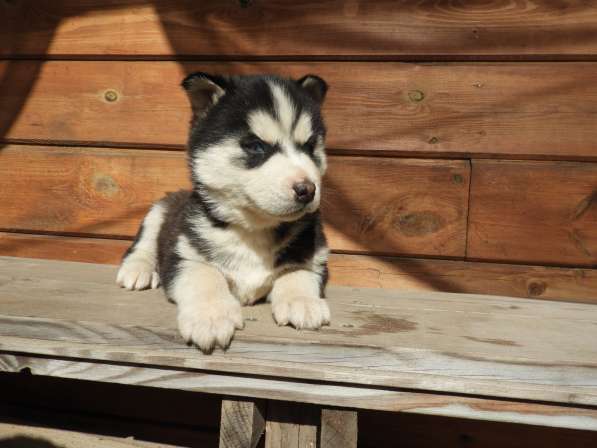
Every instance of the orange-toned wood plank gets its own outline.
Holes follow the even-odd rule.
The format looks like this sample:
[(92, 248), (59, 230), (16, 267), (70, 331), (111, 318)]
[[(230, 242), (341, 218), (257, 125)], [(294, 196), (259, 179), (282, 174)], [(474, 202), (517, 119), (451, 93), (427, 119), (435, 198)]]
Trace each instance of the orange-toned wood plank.
[(131, 241), (110, 239), (28, 234), (0, 232), (0, 255), (27, 258), (34, 258), (95, 263), (118, 264)]
[(486, 294), (552, 300), (569, 300), (597, 304), (597, 269), (575, 268), (565, 268), (459, 261), (454, 260), (422, 259), (333, 254), (330, 259), (331, 283), (345, 286), (444, 292)]
[[(109, 236), (133, 236), (151, 203), (165, 194), (189, 186), (186, 163), (182, 152), (79, 148), (16, 146), (5, 147), (0, 154), (0, 190), (3, 194), (3, 213), (0, 217), (0, 229), (34, 232), (46, 232)], [(468, 197), (469, 163), (461, 161), (401, 159), (341, 156), (330, 157), (322, 207), (331, 248), (338, 250), (371, 253), (464, 256)]]
[(333, 249), (364, 253), (457, 256), (464, 252), (466, 241), (466, 220), (468, 204), (469, 176), (469, 163), (464, 161), (377, 158), (367, 157), (338, 157), (332, 157), (325, 181), (322, 209), (328, 237)]
[(152, 202), (160, 198), (167, 192), (176, 191), (190, 185), (183, 152), (120, 150), (81, 148), (33, 147), (19, 145), (6, 147), (0, 151), (0, 193), (3, 213), (0, 217), (0, 229), (71, 233), (86, 235), (101, 235), (132, 236)]
[[(376, 257), (361, 255), (332, 254), (329, 260), (331, 284), (355, 287), (397, 289), (419, 291), (434, 291), (499, 295), (550, 300), (565, 300), (597, 304), (597, 270), (582, 268), (561, 268), (431, 259), (422, 259), (387, 257)], [(0, 255), (73, 261), (118, 264), (130, 241), (106, 239), (5, 233), (0, 232)]]
[(593, 81), (597, 63), (512, 63), (442, 64), (428, 65), (388, 62), (366, 63), (201, 63), (98, 61), (52, 61), (44, 63), (33, 61), (8, 61), (0, 65), (4, 71), (3, 82), (0, 87), (0, 130), (5, 141), (66, 142), (77, 144), (185, 147), (190, 106), (178, 83), (186, 73), (196, 70), (230, 73), (252, 73), (273, 72), (296, 77), (313, 72), (325, 78), (331, 87), (324, 110), (329, 130), (328, 147), (335, 151), (383, 154), (498, 157), (597, 160), (592, 144), (597, 138), (597, 129), (594, 125), (597, 111), (597, 84)]
[(474, 259), (499, 260), (538, 263), (587, 265), (597, 266), (597, 164), (588, 163), (491, 161), (474, 160), (473, 168), (467, 257)]
[(33, 0), (0, 2), (0, 55), (202, 55), (317, 56), (322, 57), (339, 56), (396, 57), (413, 55), (426, 56), (542, 56), (552, 58), (594, 56), (597, 52), (597, 38), (593, 32), (597, 25), (597, 13), (592, 1), (558, 3), (548, 0), (507, 2), (497, 1), (450, 3), (427, 0), (418, 2), (385, 0), (327, 1), (259, 1), (125, 0), (66, 0), (40, 3)]

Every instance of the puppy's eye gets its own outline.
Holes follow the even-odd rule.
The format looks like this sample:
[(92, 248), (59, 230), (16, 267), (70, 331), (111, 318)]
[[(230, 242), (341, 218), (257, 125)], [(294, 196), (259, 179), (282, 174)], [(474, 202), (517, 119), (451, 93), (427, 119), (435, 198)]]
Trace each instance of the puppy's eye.
[(317, 143), (317, 136), (313, 135), (302, 145), (304, 150), (310, 153), (312, 153), (314, 150)]
[(266, 145), (263, 141), (256, 137), (252, 137), (242, 142), (242, 148), (251, 153), (258, 154), (265, 153), (266, 149)]

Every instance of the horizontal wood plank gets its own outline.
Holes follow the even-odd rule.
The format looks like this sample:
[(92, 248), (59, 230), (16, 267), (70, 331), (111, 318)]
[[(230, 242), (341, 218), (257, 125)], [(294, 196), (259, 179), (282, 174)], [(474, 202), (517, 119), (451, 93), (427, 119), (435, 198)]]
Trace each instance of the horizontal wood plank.
[[(479, 395), (509, 399), (597, 406), (597, 348), (592, 344), (578, 344), (578, 340), (591, 340), (597, 337), (597, 310), (591, 305), (484, 296), (331, 288), (328, 296), (333, 318), (331, 326), (317, 331), (301, 331), (274, 325), (268, 303), (243, 309), (246, 325), (227, 352), (204, 356), (194, 349), (185, 347), (176, 329), (175, 307), (166, 302), (161, 291), (129, 292), (114, 287), (115, 268), (111, 266), (8, 258), (0, 260), (0, 303), (3, 315), (0, 327), (0, 349), (4, 351), (86, 359), (94, 363), (109, 360), (133, 366), (146, 363), (155, 366), (158, 371), (145, 378), (132, 375), (132, 381), (151, 386), (153, 374), (170, 386), (190, 385), (187, 379), (161, 371), (165, 366), (193, 370), (200, 385), (205, 371), (220, 375), (243, 372), (246, 388), (264, 390), (253, 375), (271, 377), (267, 380), (277, 385), (277, 379), (288, 379), (398, 388), (425, 393), (446, 392), (455, 395)], [(21, 370), (24, 361), (6, 354), (3, 370), (10, 371)], [(107, 366), (96, 373), (111, 378), (119, 377), (121, 368)], [(87, 372), (94, 376), (94, 369), (65, 365), (64, 372)], [(322, 404), (357, 407), (356, 401), (330, 400)], [(210, 379), (201, 391), (208, 392), (221, 387)], [(44, 358), (45, 372), (58, 369), (58, 365)], [(298, 395), (315, 388), (308, 382)], [(226, 388), (219, 392), (235, 395), (234, 389)], [(282, 395), (264, 396), (268, 398), (287, 400)], [(325, 394), (335, 397), (331, 384)]]
[[(434, 291), (460, 293), (489, 294), (517, 297), (597, 303), (597, 270), (585, 268), (564, 268), (428, 259), (415, 259), (391, 257), (377, 257), (362, 255), (332, 254), (329, 261), (331, 284), (354, 287), (380, 288), (419, 291)], [(118, 264), (130, 241), (124, 240), (4, 233), (0, 232), (0, 255), (9, 256), (98, 263)]]
[[(3, 193), (3, 214), (0, 218), (0, 229), (51, 232), (103, 236), (133, 236), (152, 202), (162, 197), (167, 192), (189, 187), (188, 176), (184, 154), (180, 152), (41, 147), (29, 147), (14, 145), (1, 150), (0, 189)], [(330, 245), (333, 249), (363, 253), (371, 253), (464, 256), (468, 197), (469, 163), (464, 161), (426, 160), (333, 156), (329, 162), (329, 173), (326, 177), (322, 205)], [(100, 252), (96, 258), (101, 258), (105, 252)]]
[(597, 86), (593, 81), (597, 63), (412, 64), (391, 62), (369, 63), (244, 63), (208, 63), (77, 61), (8, 61), (0, 64), (5, 80), (0, 88), (0, 130), (5, 141), (156, 147), (182, 148), (186, 144), (189, 113), (188, 102), (179, 84), (185, 74), (197, 70), (220, 73), (255, 73), (272, 72), (295, 77), (314, 72), (328, 81), (331, 87), (324, 109), (329, 131), (327, 144), (332, 151), (384, 154), (497, 157), (597, 160), (592, 144), (597, 138), (594, 118), (597, 111)]
[(251, 377), (239, 379), (238, 372), (235, 376), (158, 368), (146, 365), (129, 366), (118, 362), (105, 363), (66, 359), (55, 360), (44, 357), (6, 354), (0, 351), (0, 371), (16, 371), (26, 368), (39, 375), (133, 385), (141, 384), (153, 387), (234, 395), (244, 397), (254, 397), (295, 402), (397, 412), (422, 416), (439, 416), (499, 422), (593, 431), (597, 431), (597, 411), (593, 408), (581, 408), (544, 404), (534, 404), (439, 394), (404, 392), (380, 387), (370, 388), (355, 386), (332, 386), (293, 380), (278, 381), (267, 378)]
[(507, 2), (493, 1), (460, 3), (416, 2), (383, 0), (372, 2), (364, 0), (345, 2), (339, 0), (322, 2), (266, 1), (217, 1), (168, 0), (84, 1), (68, 0), (39, 4), (33, 0), (25, 0), (0, 4), (0, 55), (102, 55), (174, 56), (195, 55), (219, 57), (223, 55), (292, 56), (316, 56), (323, 57), (346, 56), (379, 57), (437, 56), (452, 57), (480, 56), (499, 57), (519, 56), (555, 58), (586, 57), (597, 55), (597, 39), (592, 31), (597, 25), (597, 15), (592, 1), (560, 3), (547, 0)]
[(522, 162), (508, 161), (473, 161), (473, 168), (467, 256), (474, 259), (543, 263), (597, 266), (597, 163), (583, 163)]

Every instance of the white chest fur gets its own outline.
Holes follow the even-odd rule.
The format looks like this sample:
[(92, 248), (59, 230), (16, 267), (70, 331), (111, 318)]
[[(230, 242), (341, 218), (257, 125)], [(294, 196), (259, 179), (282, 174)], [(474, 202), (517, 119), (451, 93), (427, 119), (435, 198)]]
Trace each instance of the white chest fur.
[(275, 276), (273, 242), (270, 236), (261, 235), (257, 237), (230, 231), (224, 231), (223, 239), (227, 242), (222, 241), (221, 251), (216, 258), (216, 263), (227, 279), (232, 293), (243, 305), (251, 304), (268, 294), (272, 287)]
[[(243, 305), (251, 304), (264, 297), (270, 292), (277, 272), (274, 266), (275, 260), (275, 242), (270, 232), (256, 233), (228, 227), (224, 229), (204, 226), (200, 229), (202, 237), (209, 241), (210, 253), (209, 262), (219, 269), (225, 277), (232, 293)], [(183, 258), (204, 262), (208, 260), (198, 253), (189, 243), (185, 236), (179, 237), (177, 250)]]

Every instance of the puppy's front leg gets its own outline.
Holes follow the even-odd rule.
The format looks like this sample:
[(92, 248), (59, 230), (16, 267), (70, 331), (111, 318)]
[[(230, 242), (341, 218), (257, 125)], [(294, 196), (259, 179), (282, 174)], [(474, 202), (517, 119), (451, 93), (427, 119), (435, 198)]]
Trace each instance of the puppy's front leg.
[(240, 329), (244, 327), (240, 304), (231, 294), (226, 280), (220, 271), (209, 265), (198, 261), (184, 260), (179, 264), (177, 273), (169, 289), (169, 296), (178, 304), (178, 320), (179, 330), (182, 336), (187, 342), (195, 344), (201, 351), (209, 353), (217, 345), (224, 349), (228, 347), (236, 329)]
[(320, 285), (321, 277), (316, 273), (306, 270), (296, 270), (281, 275), (274, 283), (270, 296), (273, 316), (278, 325), (291, 325), (298, 329), (317, 329), (330, 323), (330, 312), (327, 302), (320, 297)]

